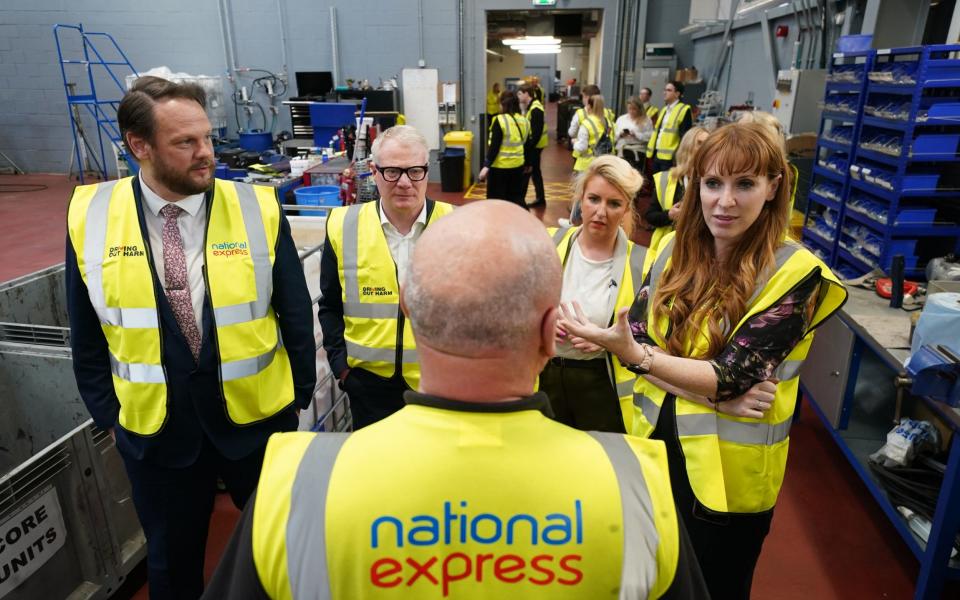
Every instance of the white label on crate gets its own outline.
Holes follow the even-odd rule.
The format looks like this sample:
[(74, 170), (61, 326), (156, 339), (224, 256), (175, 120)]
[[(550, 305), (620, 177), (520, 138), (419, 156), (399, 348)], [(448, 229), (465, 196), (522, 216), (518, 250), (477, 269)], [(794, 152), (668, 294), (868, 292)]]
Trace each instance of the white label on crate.
[(845, 54), (841, 53), (834, 53), (833, 56), (833, 58), (843, 58)]
[(0, 525), (0, 598), (5, 597), (45, 564), (65, 543), (66, 531), (55, 487), (50, 487), (46, 492)]
[(886, 55), (891, 53), (891, 49), (881, 49), (876, 51), (877, 56), (878, 55)]

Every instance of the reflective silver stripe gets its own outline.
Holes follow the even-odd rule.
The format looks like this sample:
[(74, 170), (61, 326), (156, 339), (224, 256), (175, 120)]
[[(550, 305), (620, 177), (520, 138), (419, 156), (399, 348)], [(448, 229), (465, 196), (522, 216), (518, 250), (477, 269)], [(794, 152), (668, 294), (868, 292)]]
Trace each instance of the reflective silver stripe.
[(162, 384), (166, 382), (163, 366), (138, 363), (126, 363), (118, 361), (110, 352), (110, 361), (112, 373), (119, 378), (134, 383), (153, 383)]
[(651, 269), (649, 292), (650, 301), (652, 302), (659, 280), (666, 266), (667, 260), (671, 257), (674, 244), (675, 238), (671, 238), (667, 244), (658, 249), (658, 256)]
[[(670, 208), (664, 203), (667, 201), (666, 196), (668, 192), (669, 176), (669, 170), (659, 172), (659, 176), (657, 179), (659, 185), (657, 190), (660, 207), (668, 210)], [(668, 199), (672, 204), (673, 198)]]
[(657, 551), (659, 544), (659, 533), (656, 527), (653, 505), (640, 463), (622, 434), (590, 432), (591, 436), (600, 444), (608, 457), (617, 479), (623, 512), (623, 560), (619, 593), (619, 599), (646, 598), (650, 590), (655, 587), (657, 579)]
[(635, 294), (643, 282), (643, 268), (647, 251), (647, 248), (639, 245), (634, 245), (631, 250), (630, 257), (630, 273), (632, 280), (632, 284)]
[(401, 360), (402, 364), (415, 364), (419, 362), (417, 349), (412, 349), (404, 348), (402, 351), (402, 355)]
[(786, 381), (798, 376), (801, 368), (803, 364), (803, 360), (784, 360), (777, 368), (774, 372), (775, 377), (781, 381)]
[(150, 308), (115, 308), (101, 307), (97, 312), (102, 324), (117, 326), (128, 329), (133, 328), (158, 328), (159, 326), (157, 310)]
[(751, 297), (747, 302), (747, 306), (751, 306), (759, 297), (770, 278), (775, 273), (797, 252), (801, 249), (800, 245), (792, 242), (787, 241), (776, 250), (775, 255), (775, 262), (773, 270), (768, 277), (764, 277), (759, 280)]
[(400, 308), (398, 303), (374, 303), (346, 302), (344, 305), (344, 316), (358, 318), (378, 318), (382, 319), (393, 318), (398, 318)]
[(640, 408), (645, 418), (651, 425), (655, 427), (660, 413), (660, 407), (653, 402), (649, 397), (641, 393), (634, 393), (633, 398), (633, 405)]
[(221, 363), (221, 373), (223, 381), (229, 381), (254, 375), (266, 369), (273, 361), (277, 349), (276, 347), (263, 354), (250, 358)]
[(500, 121), (502, 126), (505, 129), (501, 143), (501, 152), (509, 157), (513, 157), (518, 155), (522, 155), (523, 139), (523, 128), (517, 124), (518, 134), (519, 141), (512, 141), (510, 121), (514, 119), (504, 116)]
[[(349, 357), (368, 362), (382, 362), (395, 363), (396, 348), (374, 348), (360, 345), (350, 341), (346, 340), (347, 353)], [(416, 360), (411, 361), (416, 363)]]
[(635, 382), (635, 378), (632, 378), (626, 381), (618, 381), (616, 384), (616, 388), (618, 397), (623, 397), (632, 395), (633, 390)]
[(554, 244), (558, 247), (563, 240), (566, 234), (571, 228), (571, 226), (567, 226), (565, 227), (561, 227), (554, 233), (552, 237)]
[[(269, 308), (272, 294), (272, 266), (270, 262), (268, 241), (266, 237), (265, 226), (254, 186), (248, 184), (234, 183), (245, 227), (251, 259), (253, 263), (256, 289), (256, 300), (252, 302), (213, 308), (217, 327), (252, 321), (266, 317)], [(217, 182), (217, 185), (224, 185), (224, 182)]]
[(319, 600), (328, 600), (332, 598), (328, 568), (326, 530), (327, 500), (332, 472), (338, 456), (348, 436), (343, 433), (319, 433), (308, 446), (302, 458), (291, 490), (290, 509), (286, 529), (287, 568), (293, 598), (311, 598)]
[(718, 417), (714, 413), (706, 414), (676, 415), (677, 427), (679, 436), (716, 435), (722, 440), (735, 443), (754, 445), (771, 445), (779, 443), (787, 439), (792, 419), (776, 424), (757, 421), (751, 422), (735, 421)]
[(342, 239), (342, 256), (345, 298), (347, 304), (352, 303), (359, 304), (358, 259), (359, 213), (364, 204), (356, 204), (347, 208), (343, 222)]

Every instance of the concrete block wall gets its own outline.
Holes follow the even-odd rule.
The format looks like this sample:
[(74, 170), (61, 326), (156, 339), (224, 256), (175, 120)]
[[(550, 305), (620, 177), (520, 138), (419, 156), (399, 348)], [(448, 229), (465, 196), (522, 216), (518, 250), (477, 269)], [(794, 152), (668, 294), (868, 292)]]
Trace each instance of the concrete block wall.
[[(107, 0), (3, 0), (0, 11), (0, 149), (27, 172), (66, 172), (70, 161), (72, 141), (66, 103), (52, 30), (54, 23), (82, 24), (87, 31), (100, 31), (112, 34), (135, 67), (142, 70), (164, 65), (175, 71), (209, 75), (226, 75), (228, 71), (217, 0), (166, 0), (154, 3)], [(337, 7), (341, 78), (367, 79), (375, 85), (382, 79), (399, 75), (403, 67), (416, 67), (420, 52), (418, 25), (418, 3), (423, 5), (423, 57), (428, 67), (438, 68), (441, 81), (458, 79), (457, 2), (450, 0), (307, 0), (223, 0), (232, 23), (237, 65), (279, 72), (283, 65), (278, 4), (286, 22), (286, 49), (290, 82), (288, 95), (296, 94), (293, 72), (333, 70), (329, 7)], [(99, 96), (116, 98), (113, 83), (98, 77)], [(289, 112), (282, 105), (277, 130), (289, 129)], [(230, 132), (236, 129), (233, 108), (228, 106)], [(248, 85), (256, 74), (241, 75), (239, 82)], [(257, 97), (266, 108), (266, 97)], [(233, 87), (226, 85), (228, 97)]]

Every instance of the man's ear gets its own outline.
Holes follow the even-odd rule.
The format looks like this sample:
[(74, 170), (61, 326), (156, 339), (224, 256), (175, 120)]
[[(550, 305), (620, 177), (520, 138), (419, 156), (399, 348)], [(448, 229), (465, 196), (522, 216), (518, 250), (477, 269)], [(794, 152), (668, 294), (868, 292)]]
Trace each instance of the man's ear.
[(149, 142), (144, 138), (132, 132), (128, 131), (125, 135), (125, 145), (137, 161), (142, 161), (146, 158), (149, 158)]
[(556, 306), (549, 308), (544, 314), (541, 324), (540, 335), (540, 347), (543, 359), (547, 359), (552, 358), (556, 353), (556, 324), (559, 317), (559, 312)]

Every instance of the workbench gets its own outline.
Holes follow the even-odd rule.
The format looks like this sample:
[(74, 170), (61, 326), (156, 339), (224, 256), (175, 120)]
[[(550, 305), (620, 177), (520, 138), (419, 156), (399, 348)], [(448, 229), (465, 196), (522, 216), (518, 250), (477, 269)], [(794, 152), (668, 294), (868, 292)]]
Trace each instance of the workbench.
[[(905, 377), (904, 362), (909, 354), (910, 314), (902, 309), (889, 308), (889, 302), (870, 290), (850, 286), (848, 301), (841, 310), (819, 328), (800, 376), (801, 391), (808, 399), (841, 450), (920, 563), (920, 570), (915, 589), (915, 599), (939, 599), (946, 579), (960, 579), (960, 559), (950, 559), (951, 548), (960, 524), (960, 411), (932, 398), (911, 396), (908, 389), (903, 391), (902, 403), (898, 398), (895, 381), (898, 376)], [(934, 421), (948, 437), (946, 471), (936, 507), (930, 539), (925, 543), (911, 531), (907, 523), (889, 500), (868, 467), (868, 456), (880, 448), (900, 414)]]

